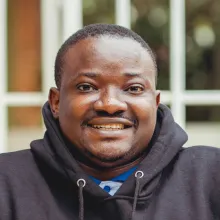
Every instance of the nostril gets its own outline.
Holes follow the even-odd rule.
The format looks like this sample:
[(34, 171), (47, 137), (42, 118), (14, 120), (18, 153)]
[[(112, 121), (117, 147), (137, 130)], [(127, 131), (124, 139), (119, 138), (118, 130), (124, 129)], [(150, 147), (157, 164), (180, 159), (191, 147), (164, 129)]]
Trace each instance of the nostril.
[(124, 111), (123, 110), (119, 110), (117, 111), (113, 114), (115, 118), (116, 115), (117, 117), (123, 115)]
[(121, 114), (122, 116), (124, 112), (125, 111), (119, 110), (111, 114), (109, 112), (102, 110), (97, 110), (97, 115), (101, 117), (103, 116), (106, 117), (121, 117)]
[(110, 116), (109, 113), (103, 110), (97, 110), (97, 115), (101, 117), (109, 117)]

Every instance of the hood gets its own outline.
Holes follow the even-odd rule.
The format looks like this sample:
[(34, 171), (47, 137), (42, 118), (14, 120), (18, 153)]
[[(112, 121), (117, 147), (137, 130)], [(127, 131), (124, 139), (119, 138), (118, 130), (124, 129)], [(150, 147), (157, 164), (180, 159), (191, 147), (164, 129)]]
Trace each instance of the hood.
[[(38, 161), (46, 166), (59, 176), (61, 176), (68, 181), (74, 182), (76, 187), (77, 179), (83, 179), (87, 181), (84, 190), (89, 196), (96, 197), (96, 199), (107, 199), (111, 197), (92, 181), (89, 177), (81, 168), (68, 149), (62, 136), (62, 132), (60, 130), (58, 122), (53, 117), (48, 102), (46, 102), (42, 111), (46, 129), (46, 131), (43, 139), (34, 141), (31, 144), (31, 150)], [(139, 193), (138, 198), (148, 197), (154, 191), (160, 180), (164, 169), (175, 157), (182, 148), (184, 144), (188, 139), (186, 134), (178, 124), (176, 124), (168, 107), (161, 104), (158, 109), (158, 115), (159, 131), (150, 150), (144, 160), (139, 165), (137, 169), (145, 174), (144, 175), (140, 182)], [(118, 197), (125, 196), (129, 198), (134, 196), (134, 191), (135, 179), (133, 175), (128, 178), (128, 179), (121, 187), (114, 197)]]

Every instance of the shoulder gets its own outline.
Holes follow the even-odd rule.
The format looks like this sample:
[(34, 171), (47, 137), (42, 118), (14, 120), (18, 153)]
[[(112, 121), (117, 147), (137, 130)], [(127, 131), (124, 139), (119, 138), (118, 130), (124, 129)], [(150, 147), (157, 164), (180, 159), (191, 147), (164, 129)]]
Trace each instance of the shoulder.
[(180, 156), (181, 157), (184, 159), (188, 160), (188, 159), (192, 160), (196, 160), (198, 159), (206, 161), (211, 160), (220, 160), (220, 148), (208, 146), (194, 146), (186, 148), (185, 148), (181, 151)]
[(209, 173), (214, 175), (219, 173), (218, 167), (220, 166), (220, 148), (208, 146), (191, 146), (193, 147), (184, 148), (180, 153), (178, 159), (178, 163), (182, 169), (198, 173)]
[(29, 159), (33, 159), (32, 156), (31, 150), (29, 149), (25, 149), (27, 150), (22, 150), (14, 152), (4, 153), (0, 154), (0, 169), (5, 164), (9, 165), (12, 164), (26, 163)]
[(23, 173), (27, 172), (28, 170), (32, 170), (34, 166), (35, 168), (36, 166), (36, 164), (30, 149), (26, 149), (28, 150), (23, 150), (15, 152), (6, 153), (0, 154), (0, 176), (15, 176), (13, 177), (19, 176), (21, 177)]

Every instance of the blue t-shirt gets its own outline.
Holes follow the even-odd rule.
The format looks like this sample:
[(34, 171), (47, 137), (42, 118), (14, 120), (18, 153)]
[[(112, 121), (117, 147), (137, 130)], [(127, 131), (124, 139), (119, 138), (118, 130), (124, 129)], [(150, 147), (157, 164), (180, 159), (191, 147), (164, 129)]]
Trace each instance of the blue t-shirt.
[(121, 186), (127, 179), (137, 168), (138, 167), (134, 167), (123, 173), (118, 176), (115, 177), (110, 180), (104, 181), (99, 180), (91, 176), (91, 177), (94, 181), (96, 183), (104, 190), (109, 193), (109, 194), (113, 196)]

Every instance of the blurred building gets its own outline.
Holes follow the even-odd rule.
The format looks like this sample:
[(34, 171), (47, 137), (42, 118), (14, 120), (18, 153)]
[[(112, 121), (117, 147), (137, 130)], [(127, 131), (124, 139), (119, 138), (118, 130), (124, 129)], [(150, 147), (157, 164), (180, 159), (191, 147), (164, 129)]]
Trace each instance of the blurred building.
[(159, 68), (159, 75), (158, 88), (162, 90), (162, 102), (170, 106), (177, 122), (189, 132), (189, 141), (187, 145), (194, 144), (203, 144), (220, 146), (220, 32), (220, 0), (214, 0), (121, 0), (0, 0), (0, 152), (12, 151), (27, 148), (31, 140), (42, 137), (44, 130), (41, 115), (41, 107), (47, 99), (49, 88), (54, 85), (53, 69), (56, 52), (64, 40), (82, 26), (93, 23), (116, 23), (130, 28), (138, 33), (148, 42), (155, 52)]

